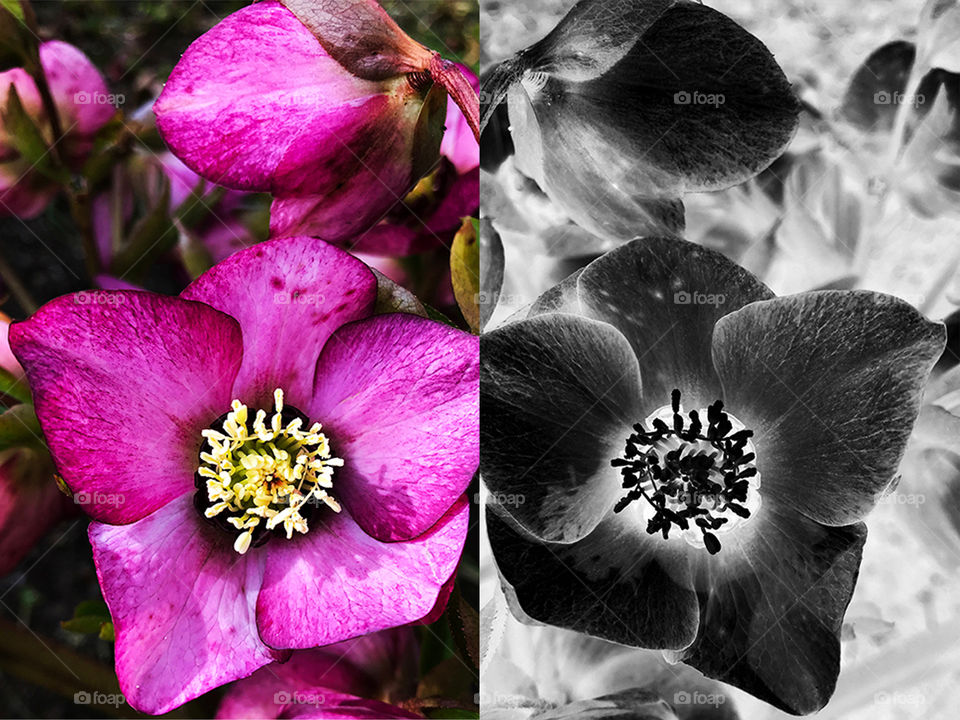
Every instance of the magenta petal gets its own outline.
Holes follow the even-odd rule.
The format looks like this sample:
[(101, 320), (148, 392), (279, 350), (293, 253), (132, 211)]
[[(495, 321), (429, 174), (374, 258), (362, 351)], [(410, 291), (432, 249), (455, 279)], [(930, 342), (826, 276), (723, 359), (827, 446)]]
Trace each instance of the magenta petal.
[(433, 236), (418, 232), (414, 229), (403, 225), (383, 222), (372, 227), (361, 235), (351, 239), (350, 243), (346, 246), (352, 253), (371, 255), (365, 261), (372, 265), (377, 258), (397, 258), (437, 248), (437, 241)]
[[(390, 720), (396, 718), (422, 718), (423, 716), (410, 713), (398, 707), (379, 701), (366, 699), (322, 687), (308, 686), (297, 690), (274, 679), (269, 687), (257, 688), (253, 691), (239, 687), (248, 681), (242, 681), (230, 691), (218, 710), (216, 717), (221, 720), (235, 720), (239, 718), (279, 719), (324, 720)], [(257, 674), (273, 671), (273, 666), (260, 670)]]
[(41, 62), (65, 132), (88, 136), (92, 135), (111, 119), (116, 111), (116, 106), (110, 103), (109, 90), (103, 77), (87, 56), (79, 49), (65, 42), (53, 40), (42, 44), (39, 49)]
[(458, 229), (463, 218), (468, 216), (475, 215), (479, 205), (480, 183), (480, 169), (478, 165), (457, 177), (446, 196), (440, 202), (425, 223), (427, 232), (434, 235), (434, 240), (436, 244), (444, 243), (443, 239), (435, 236), (448, 231)]
[(316, 365), (321, 350), (333, 331), (345, 323), (371, 315), (376, 298), (377, 284), (375, 276), (364, 264), (344, 251), (312, 238), (298, 237), (265, 242), (236, 253), (204, 274), (185, 290), (181, 297), (206, 303), (236, 318), (243, 331), (244, 357), (234, 388), (234, 396), (251, 406), (271, 404), (273, 392), (278, 387), (283, 389), (290, 404), (305, 410), (311, 396)]
[(21, 377), (24, 371), (14, 356), (9, 345), (8, 336), (10, 324), (8, 319), (0, 313), (0, 367), (17, 377)]
[(235, 321), (205, 305), (147, 293), (127, 291), (88, 291), (61, 297), (44, 306), (27, 321), (10, 326), (10, 345), (26, 370), (41, 426), (60, 473), (91, 517), (104, 522), (129, 523), (140, 519), (192, 488), (202, 430), (229, 408), (231, 383), (242, 358), (241, 332)]
[(418, 538), (406, 542), (382, 543), (365, 534), (346, 512), (313, 518), (308, 533), (288, 541), (282, 539), (269, 543), (269, 556), (262, 589), (257, 602), (257, 621), (263, 641), (276, 648), (306, 648), (334, 643), (364, 634), (413, 622), (425, 616), (433, 608), (444, 585), (456, 569), (466, 538), (469, 516), (469, 504), (463, 496), (435, 526)]
[(256, 629), (254, 605), (262, 581), (266, 554), (258, 549), (241, 556), (233, 550), (230, 537), (201, 518), (194, 508), (191, 493), (186, 493), (151, 515), (129, 526), (111, 526), (92, 522), (89, 533), (99, 581), (113, 620), (116, 634), (116, 669), (122, 692), (131, 706), (142, 712), (160, 715), (215, 687), (248, 674), (279, 657), (260, 640)]
[(279, 698), (293, 704), (296, 699), (305, 700), (317, 691), (327, 694), (350, 693), (349, 697), (382, 697), (386, 691), (392, 696), (409, 697), (415, 693), (419, 666), (419, 648), (412, 628), (398, 628), (364, 636), (321, 648), (293, 652), (287, 662), (270, 664), (234, 684), (227, 692), (217, 712), (217, 717), (225, 719), (279, 717), (284, 703), (277, 703), (278, 693), (287, 695)]
[[(0, 101), (5, 108), (8, 99), (11, 86), (15, 87), (24, 109), (30, 117), (36, 121), (40, 121), (43, 110), (42, 99), (34, 81), (30, 75), (22, 68), (17, 67), (0, 72)], [(10, 135), (4, 126), (2, 117), (0, 117), (0, 139), (4, 144), (8, 144)]]
[[(464, 114), (454, 102), (448, 102), (445, 124), (446, 128), (441, 144), (440, 153), (451, 160), (459, 173), (464, 173), (471, 169), (479, 166), (480, 158), (480, 151), (479, 144)], [(479, 92), (480, 87), (479, 78), (466, 66), (458, 63), (457, 66), (462, 74), (466, 77), (475, 91)]]
[(446, 609), (453, 590), (456, 583), (456, 573), (454, 573), (441, 589), (434, 606), (426, 616), (412, 623), (412, 625), (429, 625), (439, 621)]
[(270, 237), (284, 237), (298, 235), (309, 235), (349, 247), (354, 236), (364, 231), (386, 216), (391, 207), (401, 200), (403, 195), (391, 196), (387, 202), (377, 207), (377, 213), (369, 214), (370, 187), (366, 187), (338, 197), (334, 203), (328, 195), (311, 195), (300, 197), (278, 197), (272, 201), (270, 215)]
[(404, 76), (378, 83), (356, 78), (331, 58), (311, 32), (287, 9), (273, 0), (249, 6), (230, 15), (193, 43), (176, 66), (154, 107), (160, 132), (178, 158), (208, 179), (234, 189), (268, 191), (279, 196), (319, 196), (327, 199), (333, 220), (348, 210), (349, 222), (369, 226), (412, 185), (413, 135), (421, 104)]
[(322, 352), (317, 368), (314, 398), (307, 416), (323, 424), (334, 454), (345, 462), (335, 475), (335, 494), (365, 532), (383, 541), (406, 540), (430, 529), (465, 490), (479, 464), (479, 345), (477, 337), (416, 315), (384, 314), (338, 329)]
[(8, 174), (12, 173), (17, 176), (10, 180), (10, 184), (2, 187), (8, 178), (0, 178), (0, 216), (16, 216), (22, 220), (32, 219), (40, 215), (46, 208), (52, 199), (57, 194), (58, 188), (52, 185), (37, 172), (26, 170), (22, 171), (13, 166), (4, 170)]

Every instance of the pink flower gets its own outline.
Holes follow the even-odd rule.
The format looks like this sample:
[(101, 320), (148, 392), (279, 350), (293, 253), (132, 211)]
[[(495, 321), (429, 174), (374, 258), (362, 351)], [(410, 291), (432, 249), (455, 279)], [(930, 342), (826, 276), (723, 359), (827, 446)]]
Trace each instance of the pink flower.
[[(478, 210), (480, 189), (479, 146), (463, 113), (454, 103), (449, 103), (445, 123), (447, 129), (442, 141), (440, 162), (402, 201), (394, 205), (378, 223), (359, 235), (346, 239), (345, 245), (353, 251), (384, 256), (404, 256), (449, 246), (464, 217), (475, 216)], [(276, 236), (300, 234), (324, 236), (326, 218), (322, 210), (323, 198), (309, 197), (274, 201), (271, 216), (271, 235)], [(479, 90), (479, 80), (467, 67), (459, 65), (460, 71), (475, 90)]]
[[(74, 506), (64, 494), (59, 491), (53, 478), (53, 471), (48, 454), (40, 448), (28, 447), (18, 447), (0, 451), (0, 576), (11, 572), (35, 544), (48, 530), (76, 510)], [(24, 372), (10, 350), (8, 342), (9, 319), (0, 312), (0, 368), (20, 378)]]
[(223, 720), (234, 718), (421, 718), (383, 700), (399, 701), (415, 695), (418, 670), (419, 650), (415, 635), (408, 627), (369, 635), (320, 649), (295, 652), (287, 663), (277, 663), (260, 669), (248, 678), (238, 681), (227, 692), (216, 715)]
[(124, 695), (137, 710), (158, 714), (289, 654), (288, 649), (317, 647), (419, 620), (433, 611), (457, 565), (467, 533), (468, 505), (463, 494), (478, 465), (478, 338), (416, 315), (376, 314), (377, 282), (371, 270), (345, 252), (309, 237), (268, 241), (238, 253), (211, 269), (175, 298), (130, 290), (60, 297), (11, 329), (11, 343), (34, 388), (37, 412), (54, 459), (67, 485), (90, 496), (90, 537), (103, 593), (115, 622), (117, 672)]
[[(437, 160), (443, 129), (446, 92), (424, 72), (409, 72), (405, 66), (374, 72), (350, 71), (337, 60), (295, 14), (275, 0), (249, 6), (229, 16), (192, 44), (172, 73), (154, 108), (159, 130), (174, 153), (199, 174), (219, 184), (236, 189), (270, 192), (277, 197), (278, 227), (291, 227), (290, 214), (309, 211), (327, 241), (341, 241), (369, 228), (412, 189)], [(379, 20), (391, 22), (375, 3), (356, 3), (377, 8)]]
[[(40, 44), (40, 58), (65, 137), (57, 144), (70, 167), (78, 168), (90, 153), (95, 135), (116, 112), (103, 77), (86, 56), (76, 47), (62, 41), (51, 41)], [(57, 191), (58, 185), (35, 169), (31, 161), (21, 154), (4, 120), (0, 117), (0, 215), (16, 215), (22, 218), (31, 218), (40, 215)], [(54, 142), (52, 124), (44, 109), (40, 93), (33, 79), (23, 68), (14, 68), (0, 73), (0, 109), (7, 108), (11, 87), (15, 87), (23, 107), (50, 145)]]

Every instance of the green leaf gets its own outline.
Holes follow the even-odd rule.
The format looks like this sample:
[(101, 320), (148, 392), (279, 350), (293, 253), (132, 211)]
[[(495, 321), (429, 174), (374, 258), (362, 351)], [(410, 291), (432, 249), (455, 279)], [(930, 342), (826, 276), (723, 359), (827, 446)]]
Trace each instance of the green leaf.
[(102, 622), (99, 617), (87, 615), (75, 618), (61, 622), (61, 627), (66, 630), (80, 634), (91, 634), (100, 633)]
[(451, 273), (454, 295), (466, 321), (473, 332), (478, 332), (480, 327), (480, 310), (479, 306), (480, 290), (480, 247), (478, 241), (477, 227), (472, 219), (466, 218), (455, 236), (451, 250)]
[(112, 622), (106, 622), (101, 625), (99, 633), (99, 638), (106, 641), (111, 642), (115, 642), (115, 630)]
[(19, 379), (7, 370), (0, 368), (0, 395), (6, 395), (24, 403), (30, 403), (33, 399), (29, 388), (24, 380)]
[(43, 447), (42, 433), (32, 404), (24, 403), (13, 407), (4, 412), (0, 417), (0, 451), (16, 447)]
[(177, 226), (180, 233), (179, 246), (181, 260), (190, 278), (195, 279), (208, 270), (215, 264), (212, 254), (201, 238), (178, 221)]
[(455, 586), (448, 607), (446, 614), (453, 638), (462, 657), (473, 664), (473, 668), (479, 668), (479, 631), (480, 621), (477, 611), (464, 599), (458, 582)]
[(198, 227), (207, 220), (213, 217), (215, 209), (226, 193), (226, 189), (221, 187), (215, 187), (206, 193), (207, 182), (201, 179), (191, 191), (190, 195), (172, 212), (185, 226)]
[(114, 628), (108, 608), (104, 600), (93, 600), (83, 601), (76, 606), (73, 618), (61, 622), (61, 627), (72, 632), (83, 634), (97, 634), (102, 640), (114, 641)]
[(425, 676), (438, 665), (446, 659), (453, 657), (453, 652), (452, 648), (454, 643), (450, 633), (449, 623), (440, 621), (421, 628), (421, 639), (420, 670), (421, 676)]
[(399, 285), (376, 269), (371, 268), (377, 279), (378, 284), (377, 291), (377, 298), (374, 314), (397, 313), (405, 313), (417, 315), (424, 317), (430, 317), (427, 309), (417, 298), (413, 293)]
[(69, 173), (56, 165), (55, 160), (40, 129), (24, 108), (16, 86), (10, 84), (6, 105), (2, 111), (3, 124), (12, 146), (33, 168), (56, 182), (65, 183), (69, 181)]
[(452, 327), (457, 327), (457, 324), (446, 315), (440, 311), (427, 304), (423, 304), (427, 317), (432, 320), (443, 323)]
[(504, 251), (501, 239), (490, 220), (485, 218), (482, 222), (474, 220), (474, 229), (479, 238), (479, 248), (480, 290), (478, 299), (479, 311), (479, 329), (482, 330), (487, 324), (496, 308), (503, 283), (504, 271)]
[(74, 617), (78, 617), (90, 615), (95, 615), (105, 617), (109, 617), (109, 608), (103, 600), (90, 600), (79, 603), (76, 608), (74, 613)]
[(152, 266), (154, 261), (175, 247), (179, 236), (169, 214), (170, 196), (170, 183), (164, 179), (161, 195), (156, 205), (143, 217), (135, 225), (131, 231), (126, 244), (114, 257), (110, 267), (111, 274), (124, 279), (136, 279), (146, 273)]
[(476, 719), (480, 717), (479, 712), (469, 710), (453, 708), (432, 708), (423, 710), (429, 718), (435, 718), (447, 720), (454, 720), (462, 718), (471, 719)]
[(29, 59), (37, 55), (37, 41), (25, 23), (25, 17), (24, 10), (20, 3), (13, 0), (0, 0), (0, 71), (30, 64)]
[(19, 0), (0, 0), (0, 6), (9, 13), (14, 16), (14, 18), (22, 23), (25, 18), (24, 11)]

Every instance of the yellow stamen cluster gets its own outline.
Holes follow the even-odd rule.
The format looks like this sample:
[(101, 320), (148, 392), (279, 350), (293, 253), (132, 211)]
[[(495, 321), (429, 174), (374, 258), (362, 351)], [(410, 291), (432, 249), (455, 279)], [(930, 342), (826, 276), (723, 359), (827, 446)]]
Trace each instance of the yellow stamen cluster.
[(302, 429), (303, 420), (298, 417), (283, 425), (283, 391), (277, 388), (274, 393), (275, 411), (268, 423), (266, 411), (258, 409), (251, 428), (248, 424), (248, 407), (234, 399), (221, 430), (207, 429), (201, 432), (207, 443), (200, 455), (199, 475), (205, 479), (207, 496), (210, 503), (204, 514), (210, 519), (224, 512), (226, 521), (241, 531), (233, 547), (241, 555), (250, 548), (254, 530), (262, 523), (268, 532), (281, 525), (289, 540), (294, 532), (307, 533), (307, 520), (299, 513), (312, 498), (321, 502), (338, 513), (342, 506), (326, 491), (332, 488), (333, 468), (343, 466), (343, 460), (331, 456), (329, 446), (320, 423), (315, 423), (307, 430)]

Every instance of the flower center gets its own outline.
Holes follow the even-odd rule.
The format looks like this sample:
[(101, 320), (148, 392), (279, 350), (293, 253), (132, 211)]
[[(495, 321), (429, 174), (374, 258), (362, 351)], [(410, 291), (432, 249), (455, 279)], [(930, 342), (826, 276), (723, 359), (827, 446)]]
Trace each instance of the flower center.
[(680, 401), (680, 390), (674, 389), (671, 396), (671, 405), (661, 407), (633, 428), (634, 432), (626, 440), (623, 456), (611, 461), (612, 466), (620, 468), (627, 494), (619, 500), (614, 509), (618, 514), (634, 501), (641, 500), (647, 532), (668, 538), (670, 530), (676, 527), (689, 544), (715, 554), (721, 550), (720, 536), (740, 526), (756, 513), (760, 505), (760, 479), (751, 432), (733, 416), (723, 411), (723, 403), (719, 400), (707, 408), (691, 411), (685, 418)]
[(283, 390), (275, 389), (275, 409), (267, 423), (267, 412), (260, 408), (250, 426), (248, 407), (236, 400), (231, 403), (232, 409), (201, 433), (205, 439), (199, 454), (199, 466), (195, 475), (197, 491), (194, 498), (197, 509), (224, 529), (237, 535), (233, 549), (243, 555), (252, 544), (259, 545), (269, 539), (271, 531), (282, 529), (289, 540), (295, 531), (305, 534), (308, 530), (307, 521), (316, 505), (323, 504), (338, 513), (342, 507), (327, 491), (332, 488), (333, 468), (343, 466), (343, 460), (331, 456), (328, 441), (317, 422), (304, 431), (308, 419), (296, 408), (283, 406)]

